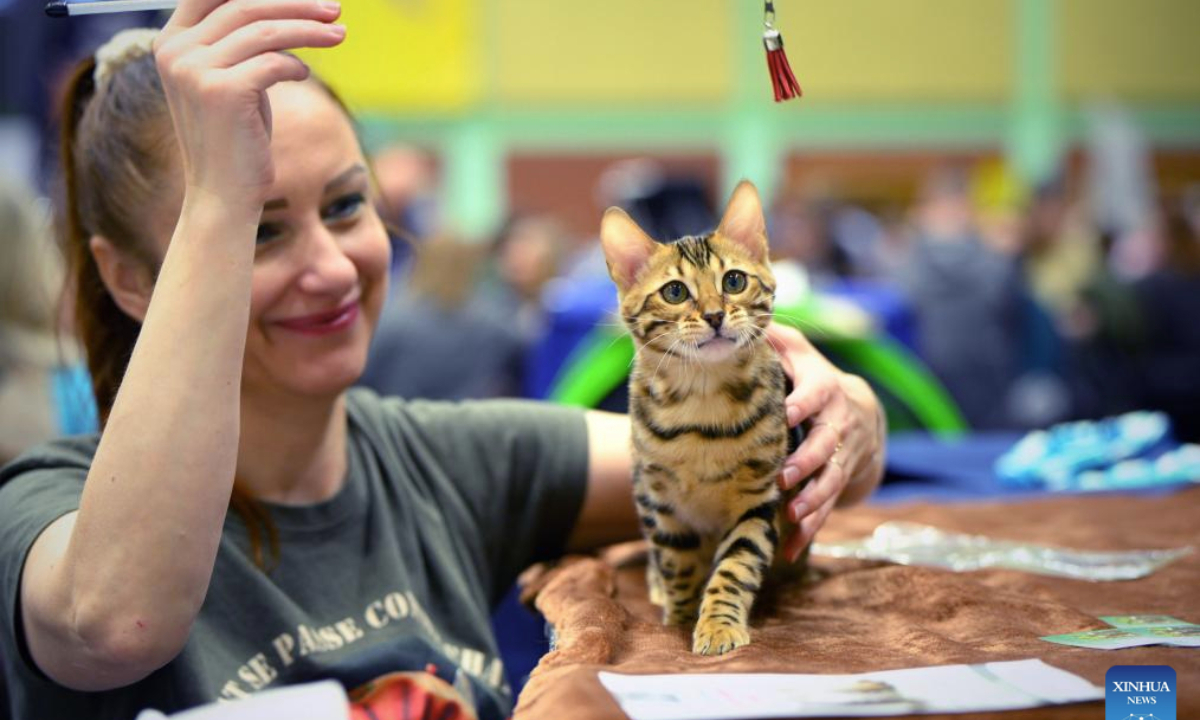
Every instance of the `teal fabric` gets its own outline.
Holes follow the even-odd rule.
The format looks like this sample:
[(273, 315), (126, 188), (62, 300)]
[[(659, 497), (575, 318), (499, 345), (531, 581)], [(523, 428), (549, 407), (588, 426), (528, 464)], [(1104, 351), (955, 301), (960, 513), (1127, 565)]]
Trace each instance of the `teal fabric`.
[(57, 367), (51, 375), (52, 394), (59, 433), (61, 435), (78, 435), (98, 432), (99, 427), (98, 416), (91, 385), (90, 377), (85, 367), (80, 364)]

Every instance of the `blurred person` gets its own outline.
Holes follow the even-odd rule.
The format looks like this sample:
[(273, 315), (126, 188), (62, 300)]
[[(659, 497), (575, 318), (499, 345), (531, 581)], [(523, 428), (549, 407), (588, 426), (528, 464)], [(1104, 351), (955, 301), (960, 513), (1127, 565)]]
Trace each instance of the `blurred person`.
[(1158, 228), (1154, 243), (1162, 248), (1162, 264), (1133, 280), (1121, 280), (1112, 273), (1098, 275), (1088, 293), (1091, 332), (1079, 340), (1076, 390), (1079, 413), (1090, 418), (1137, 410), (1160, 410), (1171, 416), (1177, 440), (1200, 442), (1200, 325), (1194, 321), (1200, 314), (1200, 220), (1186, 193), (1179, 204), (1164, 203), (1152, 227)]
[(1187, 231), (1194, 237), (1200, 237), (1200, 181), (1186, 186), (1180, 195), (1180, 212)]
[(983, 238), (972, 199), (970, 176), (965, 167), (949, 166), (938, 169), (928, 178), (913, 216), (913, 239), (910, 254), (897, 277), (916, 314), (918, 351), (954, 397), (971, 427), (981, 430), (1039, 427), (1060, 419), (1069, 412), (1069, 394), (1058, 378), (1031, 355), (1030, 329), (1036, 329), (1037, 314), (1022, 275), (1018, 257), (997, 249)]
[(541, 332), (543, 309), (543, 291), (547, 283), (558, 276), (569, 243), (563, 224), (548, 214), (516, 214), (505, 223), (492, 246), (494, 280), (482, 290), (495, 302), (504, 307), (510, 323), (514, 324), (524, 344), (534, 341)]
[(1100, 270), (1102, 260), (1098, 236), (1087, 223), (1085, 209), (1081, 203), (1072, 201), (1063, 179), (1057, 178), (1040, 185), (1034, 192), (1027, 207), (1020, 250), (1031, 291), (1038, 300), (1052, 315), (1061, 333), (1069, 337), (1078, 337), (1082, 330), (1077, 324), (1079, 306), (1086, 288)]
[(25, 187), (0, 178), (0, 464), (10, 460), (29, 447), (63, 434), (91, 431), (95, 426), (90, 400), (78, 383), (84, 379), (77, 351), (71, 339), (60, 332), (58, 309), (64, 276), (60, 254), (52, 239), (46, 207)]
[(831, 284), (844, 279), (873, 279), (885, 276), (894, 263), (893, 252), (880, 219), (866, 209), (841, 198), (835, 188), (824, 180), (808, 180), (801, 188), (786, 188), (779, 193), (773, 205), (768, 222), (773, 262), (791, 261), (805, 268), (815, 285)]
[(392, 270), (398, 270), (408, 262), (414, 243), (435, 233), (437, 229), (435, 182), (431, 158), (422, 149), (400, 143), (393, 143), (372, 154), (371, 165), (378, 192), (376, 200), (379, 213), (392, 238)]
[(1164, 216), (1158, 212), (1150, 212), (1133, 225), (1122, 229), (1116, 229), (1112, 236), (1112, 242), (1107, 253), (1107, 263), (1112, 274), (1120, 281), (1134, 282), (1161, 270), (1168, 261), (1168, 255), (1171, 251), (1164, 222)]
[(769, 220), (769, 233), (772, 264), (793, 263), (804, 269), (813, 285), (819, 287), (849, 274), (849, 260), (835, 242), (831, 225), (834, 209), (831, 201), (813, 198), (797, 192), (789, 192), (781, 195), (773, 204)]
[(1138, 358), (1144, 385), (1143, 407), (1166, 411), (1172, 418), (1178, 439), (1200, 443), (1200, 322), (1196, 322), (1200, 315), (1200, 186), (1194, 186), (1178, 205), (1168, 205), (1163, 213), (1162, 230), (1165, 263), (1134, 283), (1134, 290), (1144, 324), (1145, 342)]
[(1008, 255), (1020, 255), (1023, 251), (1024, 209), (1027, 205), (1028, 191), (1024, 182), (1016, 176), (1006, 161), (1000, 158), (986, 158), (973, 164), (970, 171), (970, 194), (977, 227), (981, 239), (997, 252)]
[(1086, 175), (1087, 198), (1094, 226), (1116, 238), (1118, 243), (1130, 233), (1148, 230), (1147, 221), (1156, 212), (1157, 182), (1154, 174), (1150, 143), (1145, 133), (1129, 110), (1119, 105), (1099, 103), (1085, 109), (1084, 120), (1087, 156)]
[(846, 274), (850, 277), (868, 279), (879, 279), (890, 275), (895, 265), (896, 250), (888, 229), (880, 217), (866, 208), (853, 204), (841, 203), (831, 220), (832, 234), (837, 247), (846, 260)]
[[(523, 343), (514, 308), (480, 291), (488, 247), (477, 243), (466, 243), (447, 236), (435, 236), (417, 245), (410, 266), (396, 277), (396, 287), (383, 308), (360, 383), (382, 394), (411, 398), (458, 400), (472, 398), (514, 397), (520, 394)], [(480, 352), (463, 352), (466, 347), (478, 347)]]
[[(697, 177), (669, 172), (663, 163), (653, 158), (641, 157), (615, 162), (604, 170), (597, 181), (594, 194), (598, 215), (609, 207), (621, 207), (653, 238), (674, 238), (705, 233), (715, 228), (717, 217), (705, 183)], [(569, 278), (607, 283), (609, 277), (598, 235), (587, 239), (565, 262), (563, 274)]]

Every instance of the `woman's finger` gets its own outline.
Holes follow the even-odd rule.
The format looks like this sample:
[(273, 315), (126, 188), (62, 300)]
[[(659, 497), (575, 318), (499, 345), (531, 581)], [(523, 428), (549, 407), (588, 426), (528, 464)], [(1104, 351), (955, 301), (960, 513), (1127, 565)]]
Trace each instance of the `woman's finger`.
[(844, 468), (838, 458), (838, 453), (835, 453), (823, 467), (788, 504), (788, 518), (793, 522), (799, 523), (814, 510), (836, 499), (844, 488), (848, 477)]
[(340, 17), (341, 7), (338, 2), (322, 0), (229, 0), (212, 11), (210, 15), (190, 31), (193, 41), (199, 44), (214, 44), (240, 28), (263, 20), (310, 20), (329, 23)]
[(836, 384), (832, 377), (823, 373), (806, 373), (801, 369), (797, 371), (801, 378), (795, 381), (793, 390), (785, 399), (789, 425), (793, 426), (803, 420), (814, 416), (826, 407), (832, 399), (837, 389)]
[(781, 474), (783, 489), (789, 490), (796, 486), (803, 478), (809, 477), (814, 473), (832, 457), (839, 444), (843, 443), (841, 435), (841, 426), (831, 421), (817, 420), (810, 426), (808, 434), (795, 452), (784, 461), (784, 466)]
[(782, 549), (783, 557), (790, 562), (796, 562), (804, 548), (810, 544), (816, 532), (823, 524), (826, 518), (833, 508), (833, 502), (828, 502), (803, 519), (799, 525), (794, 527)]
[(229, 68), (265, 53), (284, 51), (302, 47), (322, 48), (337, 45), (345, 38), (345, 27), (341, 25), (309, 20), (264, 20), (241, 27), (209, 47), (210, 61), (214, 67)]
[[(224, 71), (230, 79), (232, 84), (259, 89), (266, 89), (279, 82), (305, 80), (310, 74), (310, 68), (297, 57), (283, 53), (265, 53)], [(270, 127), (269, 104), (264, 108), (264, 119), (268, 128)]]
[(793, 539), (796, 546), (793, 552), (797, 553), (811, 542), (819, 529), (823, 526), (835, 503), (834, 501), (829, 501), (800, 521), (798, 532)]
[(781, 557), (787, 561), (793, 563), (798, 559), (799, 552), (803, 550), (804, 545), (800, 543), (801, 533), (799, 526), (792, 525), (788, 530), (785, 541), (777, 552), (782, 553)]

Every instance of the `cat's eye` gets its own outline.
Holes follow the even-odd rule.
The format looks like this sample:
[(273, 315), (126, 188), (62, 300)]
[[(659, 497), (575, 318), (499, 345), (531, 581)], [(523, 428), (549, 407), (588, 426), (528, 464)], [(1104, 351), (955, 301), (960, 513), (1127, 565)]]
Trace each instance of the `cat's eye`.
[(737, 270), (731, 270), (724, 275), (722, 283), (724, 292), (732, 294), (736, 294), (742, 292), (747, 287), (747, 277), (744, 272)]
[(664, 300), (672, 304), (678, 304), (683, 302), (688, 299), (689, 295), (687, 287), (680, 281), (671, 281), (662, 287), (660, 293)]

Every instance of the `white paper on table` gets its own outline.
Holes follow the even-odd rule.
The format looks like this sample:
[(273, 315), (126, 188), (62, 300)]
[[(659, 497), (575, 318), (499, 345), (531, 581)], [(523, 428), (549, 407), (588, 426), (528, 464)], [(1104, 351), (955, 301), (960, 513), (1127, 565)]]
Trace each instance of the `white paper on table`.
[(168, 716), (154, 710), (143, 710), (135, 720), (261, 720), (265, 718), (287, 718), (291, 720), (350, 720), (349, 702), (343, 686), (333, 679), (267, 690), (247, 698), (231, 702), (215, 702)]
[(1034, 659), (971, 665), (951, 665), (842, 675), (792, 674), (702, 674), (626, 675), (601, 671), (598, 678), (632, 720), (726, 720), (736, 718), (821, 717), (852, 717), (1007, 710), (1102, 699), (1105, 692), (1082, 678)]

